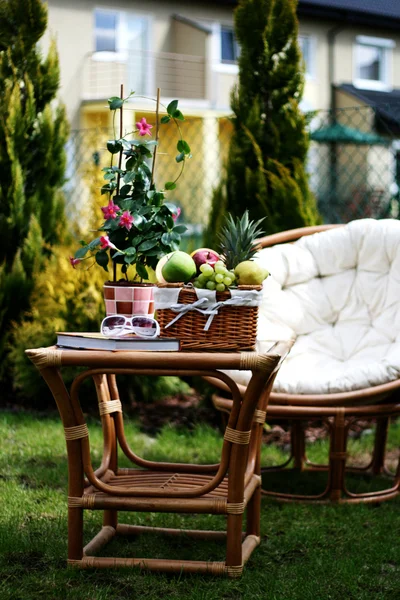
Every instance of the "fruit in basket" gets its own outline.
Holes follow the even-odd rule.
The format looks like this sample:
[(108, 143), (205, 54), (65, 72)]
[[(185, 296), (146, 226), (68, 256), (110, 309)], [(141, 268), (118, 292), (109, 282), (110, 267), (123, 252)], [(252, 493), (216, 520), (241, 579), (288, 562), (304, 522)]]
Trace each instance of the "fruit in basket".
[(196, 275), (196, 265), (193, 259), (189, 254), (182, 251), (175, 251), (168, 255), (167, 258), (161, 268), (161, 274), (164, 280), (169, 283), (177, 283), (182, 282), (186, 283)]
[(233, 272), (228, 270), (223, 262), (219, 259), (213, 267), (208, 263), (203, 263), (200, 267), (200, 274), (194, 279), (193, 284), (196, 288), (214, 290), (221, 292), (225, 291), (229, 287), (236, 284), (235, 283), (236, 278)]
[(162, 275), (162, 269), (170, 256), (174, 253), (172, 251), (168, 254), (163, 256), (158, 262), (156, 266), (155, 273), (157, 282), (160, 283), (167, 283), (167, 282)]
[(214, 266), (216, 262), (220, 260), (219, 254), (215, 251), (211, 249), (207, 248), (202, 248), (192, 251), (191, 256), (196, 264), (198, 274), (202, 264), (209, 264), (212, 266)]
[(263, 220), (253, 221), (249, 220), (248, 210), (244, 212), (243, 217), (234, 219), (230, 214), (226, 217), (224, 225), (219, 236), (221, 253), (228, 270), (234, 270), (240, 263), (251, 260), (257, 251), (256, 241), (264, 232), (258, 227)]
[(236, 266), (235, 270), (235, 274), (237, 278), (239, 285), (261, 285), (263, 281), (267, 278), (269, 274), (268, 270), (264, 268), (256, 262), (251, 260), (247, 260), (240, 263)]

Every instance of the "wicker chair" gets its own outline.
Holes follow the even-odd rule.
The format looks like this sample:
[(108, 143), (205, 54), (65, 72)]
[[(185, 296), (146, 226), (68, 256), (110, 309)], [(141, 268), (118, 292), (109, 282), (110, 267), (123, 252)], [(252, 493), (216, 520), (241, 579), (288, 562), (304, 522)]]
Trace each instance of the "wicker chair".
[[(258, 341), (260, 349), (265, 339), (272, 339), (279, 331), (279, 339), (286, 335), (297, 336), (290, 355), (275, 382), (268, 411), (268, 422), (287, 420), (291, 423), (291, 450), (289, 458), (282, 466), (262, 470), (275, 471), (286, 469), (327, 471), (326, 489), (317, 494), (289, 493), (277, 492), (268, 488), (268, 476), (264, 477), (263, 494), (285, 501), (374, 502), (392, 498), (400, 493), (400, 466), (389, 472), (385, 465), (385, 449), (390, 418), (400, 414), (400, 222), (391, 219), (383, 220), (362, 219), (343, 226), (328, 225), (297, 229), (265, 237), (260, 242), (261, 249), (258, 258), (273, 274), (265, 283), (263, 305), (260, 310)], [(357, 420), (376, 419), (375, 442), (370, 463), (361, 468), (346, 466), (348, 433)], [(325, 422), (330, 435), (329, 465), (313, 464), (307, 459), (305, 449), (305, 424), (316, 420)], [(358, 493), (349, 490), (346, 480), (349, 473), (388, 475), (388, 487), (379, 491)], [(231, 402), (226, 396), (216, 394), (213, 401), (217, 409), (229, 413)], [(231, 374), (243, 393), (246, 388), (246, 373)]]
[[(47, 349), (28, 350), (27, 354), (39, 369), (52, 392), (62, 418), (67, 446), (69, 475), (68, 494), (68, 564), (81, 568), (136, 567), (155, 571), (199, 573), (239, 577), (248, 558), (260, 541), (260, 450), (263, 424), (272, 385), (282, 361), (290, 348), (291, 343), (283, 343), (262, 354), (250, 353), (118, 352)], [(122, 409), (116, 376), (134, 374), (154, 375), (208, 375), (219, 378), (230, 388), (233, 400), (222, 446), (220, 463), (208, 465), (153, 462), (139, 457), (130, 446), (125, 436)], [(185, 536), (195, 539), (226, 540), (226, 561), (218, 562), (148, 558), (126, 558), (94, 556), (100, 549), (117, 535), (135, 536), (147, 532)], [(159, 528), (122, 524), (118, 522), (118, 511), (189, 513), (200, 513), (226, 515), (226, 531), (206, 531)], [(79, 400), (84, 381), (89, 378), (95, 382), (104, 436), (104, 451), (99, 469), (93, 468), (87, 427)], [(103, 528), (87, 545), (83, 546), (83, 513), (88, 510), (103, 510)], [(250, 369), (253, 374), (243, 399), (234, 381), (219, 371), (224, 368)], [(75, 379), (68, 394), (61, 377), (64, 366), (87, 367)], [(133, 463), (133, 468), (120, 468), (117, 461), (120, 451)], [(246, 532), (242, 534), (242, 524), (245, 508), (247, 512)]]

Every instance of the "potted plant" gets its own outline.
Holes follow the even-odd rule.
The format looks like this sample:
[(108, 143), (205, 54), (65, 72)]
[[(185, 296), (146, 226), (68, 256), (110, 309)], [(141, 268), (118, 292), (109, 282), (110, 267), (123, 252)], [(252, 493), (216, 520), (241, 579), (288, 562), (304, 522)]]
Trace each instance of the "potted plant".
[[(178, 107), (178, 101), (174, 100), (165, 108), (166, 114), (159, 119), (160, 105), (158, 89), (155, 116), (155, 125), (149, 124), (145, 118), (136, 123), (136, 130), (123, 135), (123, 106), (133, 96), (133, 92), (125, 99), (121, 89), (121, 97), (113, 97), (108, 100), (109, 108), (113, 112), (114, 138), (106, 143), (110, 156), (110, 165), (103, 168), (105, 182), (100, 192), (107, 197), (107, 204), (101, 208), (103, 221), (98, 230), (100, 235), (90, 241), (81, 241), (81, 246), (70, 259), (72, 266), (87, 260), (100, 265), (108, 274), (111, 263), (113, 279), (105, 283), (104, 289), (107, 314), (153, 314), (153, 303), (152, 286), (149, 282), (150, 270), (154, 270), (161, 257), (179, 248), (182, 233), (186, 230), (185, 226), (175, 224), (181, 209), (166, 200), (167, 193), (176, 188), (176, 183), (183, 172), (186, 159), (190, 157), (190, 147), (182, 137), (179, 122), (185, 119)], [(176, 125), (179, 136), (175, 161), (182, 165), (176, 180), (166, 182), (163, 188), (157, 189), (154, 181), (155, 165), (160, 126), (167, 126), (172, 123)], [(117, 110), (120, 118), (119, 136), (114, 132)], [(146, 139), (152, 134), (151, 129), (155, 129), (155, 139)]]

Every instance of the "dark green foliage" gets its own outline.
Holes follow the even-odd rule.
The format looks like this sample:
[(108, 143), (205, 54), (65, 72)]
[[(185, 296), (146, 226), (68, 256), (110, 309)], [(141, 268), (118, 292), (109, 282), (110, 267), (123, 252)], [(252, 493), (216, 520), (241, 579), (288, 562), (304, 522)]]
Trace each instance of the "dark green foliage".
[[(316, 223), (319, 219), (314, 198), (309, 189), (305, 165), (309, 142), (309, 135), (306, 128), (307, 118), (299, 109), (303, 88), (303, 71), (301, 67), (301, 55), (297, 40), (298, 28), (296, 13), (296, 0), (240, 0), (235, 11), (235, 31), (241, 50), (239, 62), (239, 82), (231, 96), (233, 133), (228, 154), (226, 188), (226, 206), (219, 207), (221, 191), (217, 190), (213, 202), (213, 213), (219, 209), (239, 217), (247, 208), (253, 221), (267, 216), (264, 226), (268, 233)], [(216, 229), (212, 221), (209, 229)]]
[(63, 197), (59, 191), (64, 179), (65, 159), (64, 146), (68, 132), (64, 108), (60, 105), (52, 110), (50, 103), (54, 100), (59, 84), (59, 68), (55, 42), (51, 43), (47, 57), (43, 58), (36, 45), (45, 31), (47, 22), (47, 8), (41, 0), (0, 0), (0, 242), (0, 357), (4, 352), (11, 321), (17, 320), (30, 305), (30, 295), (33, 288), (35, 275), (43, 266), (52, 244), (59, 242), (65, 226)]

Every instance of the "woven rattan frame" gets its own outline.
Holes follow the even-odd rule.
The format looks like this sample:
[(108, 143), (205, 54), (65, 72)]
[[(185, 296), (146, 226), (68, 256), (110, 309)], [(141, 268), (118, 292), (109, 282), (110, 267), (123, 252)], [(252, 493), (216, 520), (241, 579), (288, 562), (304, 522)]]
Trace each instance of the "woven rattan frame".
[[(328, 475), (326, 489), (321, 493), (314, 495), (290, 494), (273, 491), (264, 486), (263, 493), (278, 500), (301, 502), (346, 502), (350, 503), (367, 502), (380, 502), (397, 496), (400, 492), (400, 461), (395, 473), (390, 473), (385, 466), (385, 450), (389, 423), (391, 418), (400, 414), (400, 379), (382, 385), (346, 393), (306, 395), (271, 392), (267, 418), (268, 422), (287, 420), (291, 423), (291, 450), (289, 458), (281, 467), (273, 467), (273, 471), (286, 469), (290, 474), (290, 466), (297, 470), (326, 470)], [(346, 467), (347, 452), (346, 448), (349, 429), (356, 420), (376, 419), (377, 424), (372, 458), (369, 464), (362, 468)], [(308, 421), (319, 419), (327, 423), (330, 439), (329, 463), (325, 465), (317, 465), (310, 462), (307, 458), (305, 450), (305, 431)], [(376, 475), (388, 475), (388, 488), (376, 492), (354, 493), (346, 487), (346, 475), (349, 472)], [(324, 231), (342, 225), (323, 225), (296, 229), (268, 236), (259, 240), (259, 248), (265, 248), (276, 244), (292, 242), (304, 236)], [(229, 413), (232, 401), (216, 394), (213, 400), (215, 407), (222, 412)], [(222, 383), (214, 381), (219, 388), (227, 389)], [(241, 393), (245, 393), (245, 387), (239, 386)], [(264, 473), (270, 469), (263, 469)]]
[[(199, 349), (217, 351), (227, 350), (231, 351), (244, 350), (254, 350), (257, 332), (258, 307), (242, 307), (228, 306), (220, 309), (218, 313), (214, 318), (208, 331), (203, 330), (208, 317), (192, 309), (167, 329), (166, 326), (178, 315), (170, 309), (162, 309), (157, 311), (157, 318), (160, 324), (161, 337), (180, 338), (181, 348), (194, 350)], [(194, 289), (182, 288), (179, 294), (179, 303), (186, 304), (194, 303), (197, 299)], [(217, 292), (216, 296), (217, 302), (230, 299), (230, 291)], [(261, 286), (239, 286), (239, 289), (261, 291)], [(177, 287), (177, 285), (167, 284), (161, 287)]]
[[(260, 541), (260, 514), (261, 492), (260, 451), (262, 425), (254, 414), (265, 414), (273, 382), (282, 360), (291, 344), (277, 344), (268, 354), (251, 356), (238, 353), (143, 352), (58, 350), (57, 361), (40, 362), (40, 371), (52, 392), (63, 422), (68, 454), (68, 563), (71, 567), (88, 568), (136, 567), (144, 569), (179, 573), (183, 572), (240, 577), (246, 562)], [(219, 463), (210, 465), (165, 463), (146, 460), (136, 454), (125, 437), (121, 397), (117, 385), (117, 377), (128, 374), (195, 376), (218, 378), (230, 391), (233, 399)], [(194, 539), (225, 540), (227, 557), (221, 562), (140, 558), (99, 557), (95, 554), (117, 535), (136, 536), (150, 531), (175, 536), (182, 535)], [(127, 511), (148, 512), (206, 513), (226, 516), (226, 531), (181, 530), (127, 525), (119, 522), (119, 514)], [(78, 397), (85, 379), (92, 379), (96, 388), (103, 431), (103, 456), (99, 468), (93, 468), (88, 431)], [(87, 510), (103, 510), (103, 527), (87, 545), (83, 547), (83, 516)], [(250, 364), (253, 369), (250, 383), (243, 397), (234, 381), (221, 371), (246, 368)], [(86, 367), (74, 380), (69, 394), (62, 380), (63, 370), (65, 366)], [(37, 365), (37, 358), (50, 355), (49, 349), (27, 350), (28, 355)], [(134, 468), (119, 468), (118, 457), (122, 453), (131, 460)], [(245, 508), (247, 512), (245, 529), (242, 533)]]

